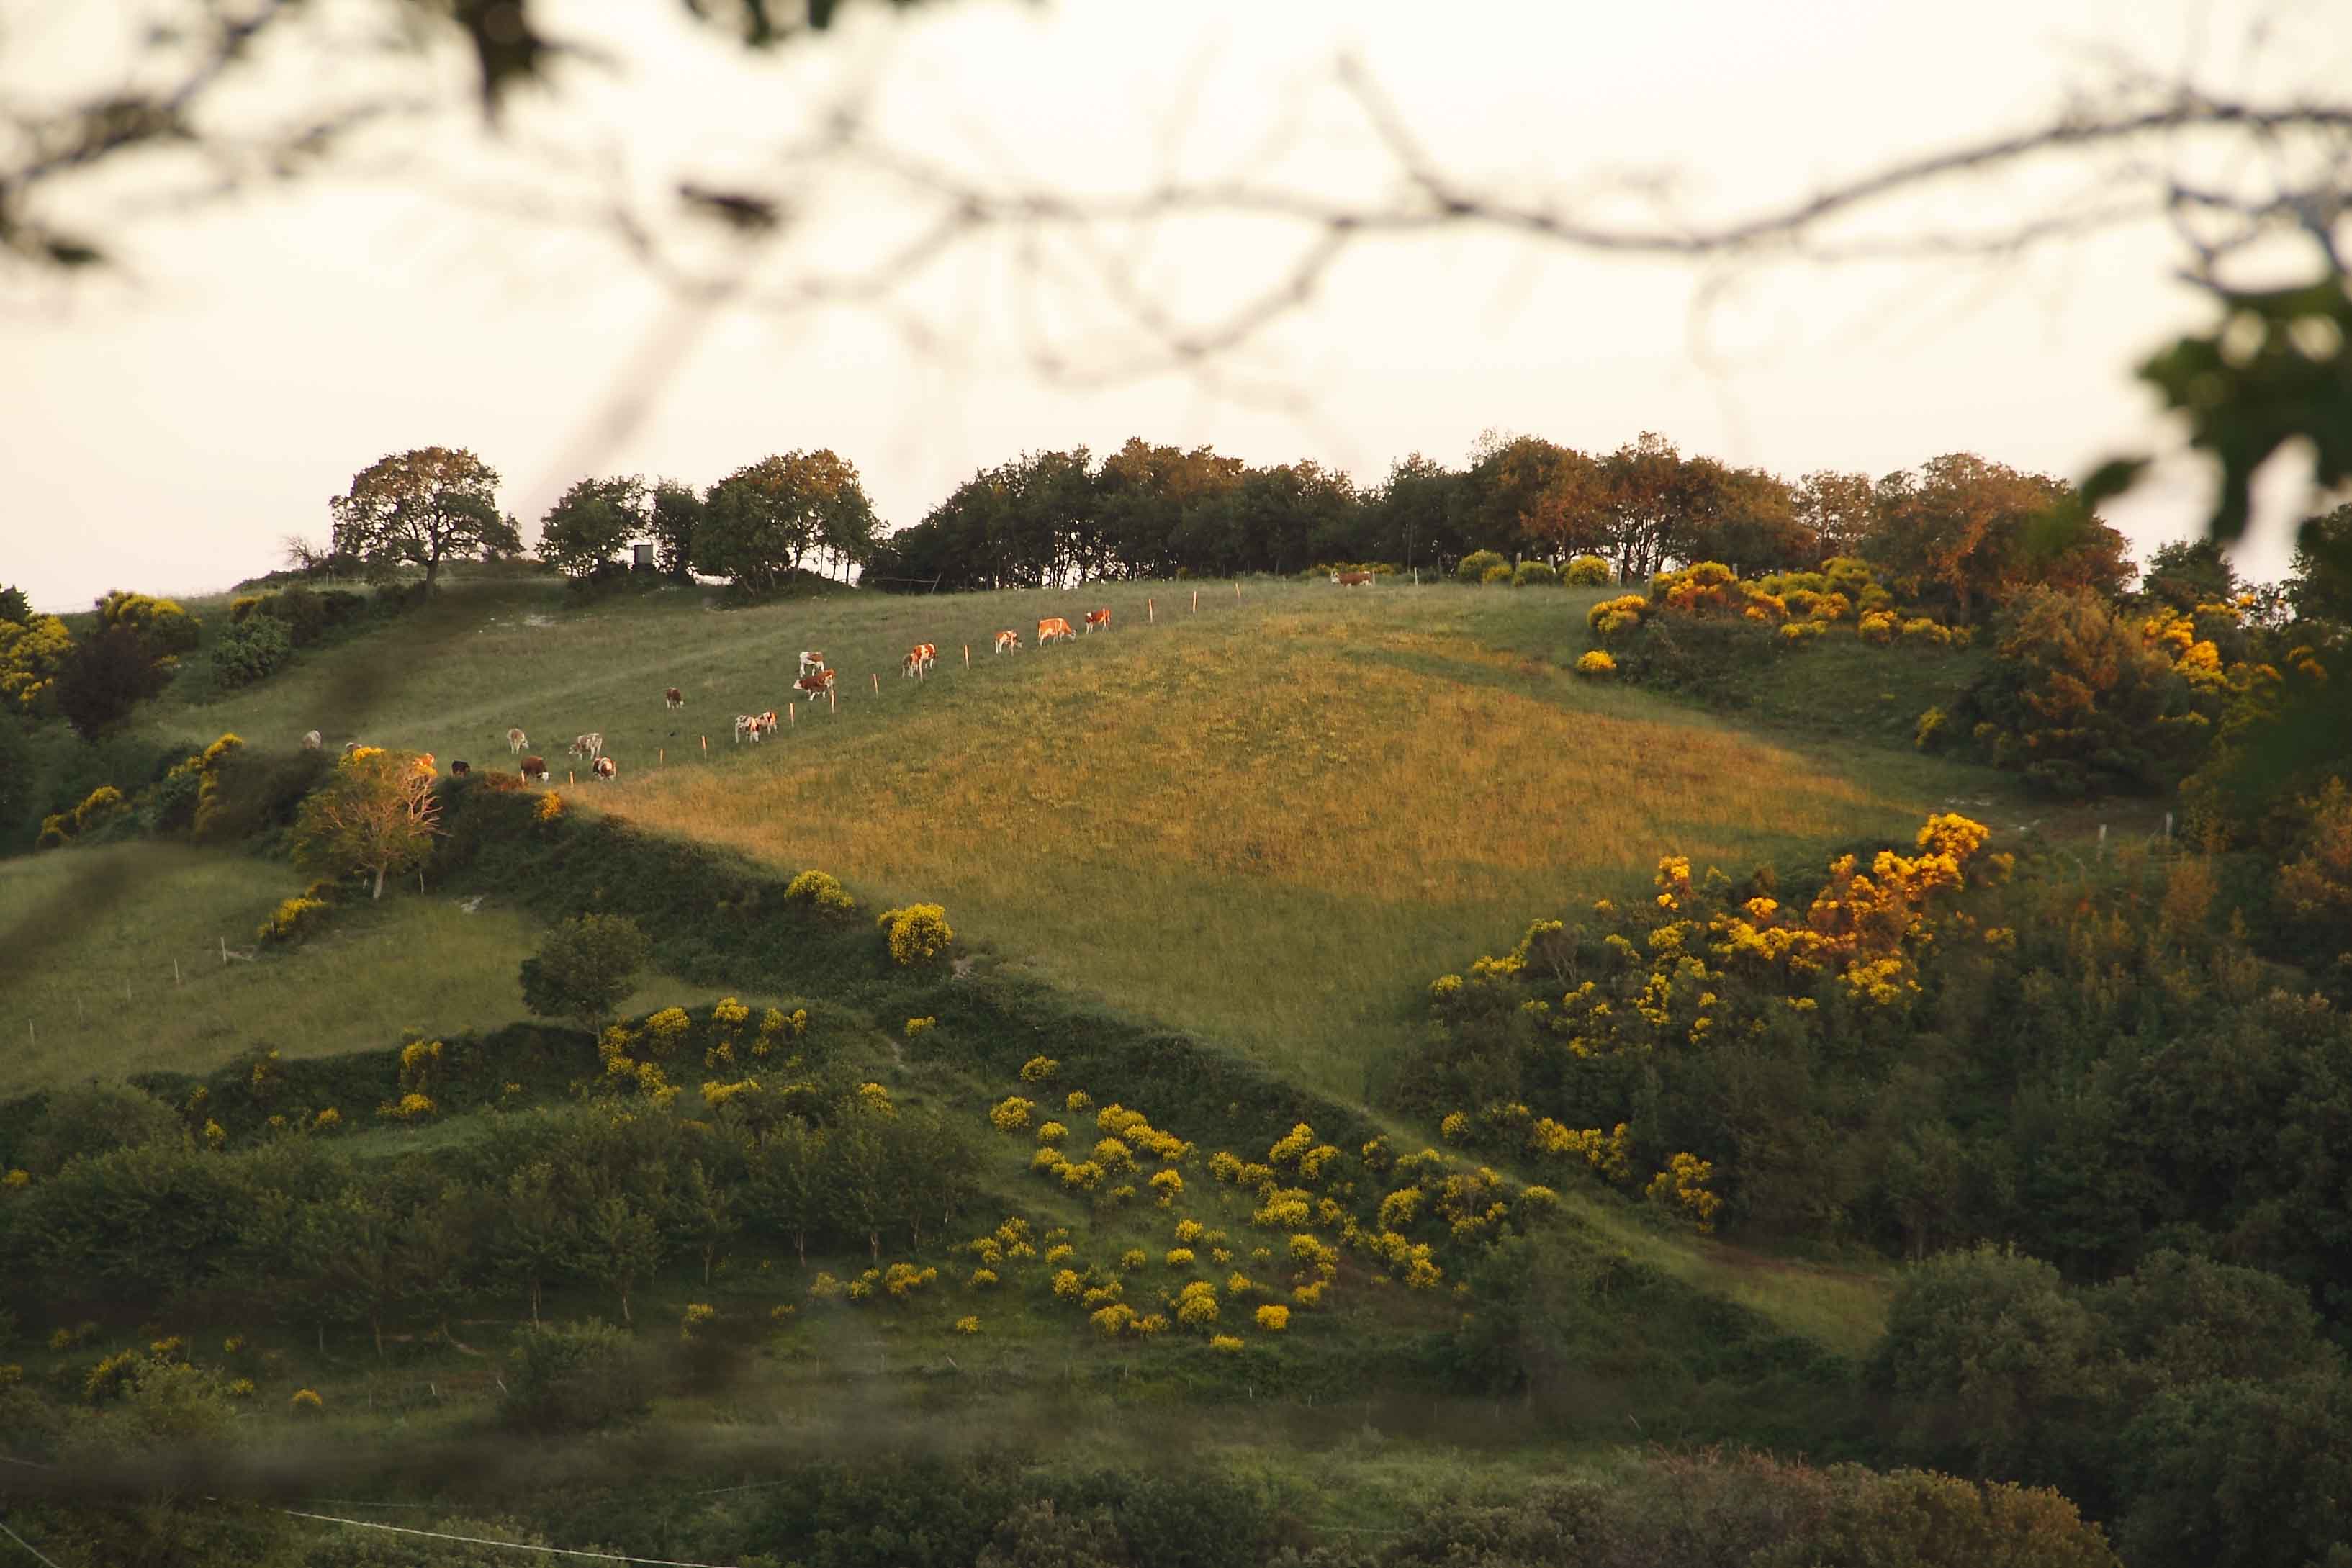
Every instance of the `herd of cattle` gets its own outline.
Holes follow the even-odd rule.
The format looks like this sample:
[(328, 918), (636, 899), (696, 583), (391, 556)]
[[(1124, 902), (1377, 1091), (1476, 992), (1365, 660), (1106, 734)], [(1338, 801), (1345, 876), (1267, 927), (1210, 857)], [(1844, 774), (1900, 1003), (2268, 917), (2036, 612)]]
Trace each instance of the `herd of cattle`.
[[(833, 696), (836, 675), (821, 650), (801, 650), (794, 690), (812, 700)], [(593, 778), (608, 783), (618, 776), (615, 760), (604, 754), (604, 738), (600, 731), (577, 735), (568, 748), (568, 755), (589, 762)], [(550, 773), (545, 757), (528, 753), (529, 738), (519, 725), (506, 731), (510, 754), (520, 757), (519, 771), (525, 783), (544, 784)], [(758, 742), (778, 726), (779, 715), (771, 710), (754, 714), (738, 714), (733, 722), (733, 741)], [(910, 649), (902, 660), (902, 677), (925, 679), (937, 661), (938, 649), (935, 644), (922, 643)], [(1036, 624), (1036, 644), (1074, 640), (1077, 634), (1066, 617), (1042, 617)], [(1086, 631), (1110, 630), (1111, 612), (1108, 607), (1084, 613), (1083, 622)], [(994, 650), (1000, 655), (1024, 647), (1017, 631), (1007, 629), (994, 633)], [(670, 710), (681, 709), (687, 700), (680, 688), (667, 687), (664, 700)], [(323, 745), (320, 732), (313, 729), (303, 737), (304, 748), (316, 751)], [(460, 759), (450, 765), (453, 776), (465, 776), (471, 768)], [(429, 772), (434, 765), (431, 752), (418, 758), (420, 767)], [(355, 740), (343, 747), (346, 754), (362, 744)]]

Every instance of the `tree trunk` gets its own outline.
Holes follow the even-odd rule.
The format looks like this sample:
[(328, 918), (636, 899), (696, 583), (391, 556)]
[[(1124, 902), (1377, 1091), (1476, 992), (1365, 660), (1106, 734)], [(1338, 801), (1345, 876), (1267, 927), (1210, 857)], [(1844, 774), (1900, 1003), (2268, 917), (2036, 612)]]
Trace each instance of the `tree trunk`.
[(630, 1310), (628, 1284), (625, 1282), (617, 1287), (625, 1325), (633, 1326), (633, 1321)]
[(536, 1327), (540, 1322), (541, 1319), (540, 1315), (541, 1289), (539, 1280), (535, 1278), (530, 1280), (529, 1288), (530, 1304), (532, 1322)]
[(371, 1313), (369, 1321), (373, 1332), (375, 1346), (381, 1362), (384, 1357), (383, 1344), (379, 1314)]
[(375, 869), (375, 874), (372, 899), (380, 900), (382, 889), (384, 881), (386, 868), (381, 865)]

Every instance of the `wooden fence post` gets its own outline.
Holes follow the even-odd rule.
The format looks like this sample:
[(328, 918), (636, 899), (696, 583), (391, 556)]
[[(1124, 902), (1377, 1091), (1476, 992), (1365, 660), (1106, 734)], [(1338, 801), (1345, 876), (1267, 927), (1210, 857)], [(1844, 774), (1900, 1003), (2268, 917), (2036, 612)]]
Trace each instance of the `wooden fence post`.
[(1239, 582), (1237, 578), (1234, 584), (1235, 595), (1237, 598), (1241, 597), (1242, 589)]
[(220, 942), (221, 962), (225, 967), (228, 961), (226, 944), (226, 938), (222, 935)]
[(796, 725), (796, 703), (788, 702), (788, 726)]
[(657, 750), (657, 766), (666, 766), (666, 748)]
[(1191, 612), (1197, 615), (1198, 604), (1198, 589), (1192, 591)]
[(970, 654), (970, 645), (962, 645), (963, 658), (965, 668), (969, 670), (971, 662)]
[(871, 676), (874, 694), (878, 696), (878, 672), (874, 672)]
[(829, 713), (837, 713), (837, 704), (834, 689), (829, 685), (827, 689), (828, 705)]
[(573, 771), (567, 768), (567, 788), (576, 784), (576, 779)]
[(1156, 613), (1152, 600), (1148, 596), (1147, 601), (1147, 616), (1148, 624), (1153, 624), (1156, 620)]
[(708, 748), (708, 739), (707, 734), (700, 736), (701, 751), (707, 759)]

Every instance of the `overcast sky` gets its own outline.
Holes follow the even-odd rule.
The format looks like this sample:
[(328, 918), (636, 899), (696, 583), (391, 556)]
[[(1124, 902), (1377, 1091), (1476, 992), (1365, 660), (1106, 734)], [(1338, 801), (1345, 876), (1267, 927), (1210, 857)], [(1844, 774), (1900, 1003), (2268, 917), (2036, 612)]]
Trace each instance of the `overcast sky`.
[[(2153, 224), (1990, 272), (1906, 268), (1744, 270), (1704, 317), (1692, 311), (1697, 273), (1660, 260), (1611, 262), (1489, 233), (1367, 243), (1307, 306), (1210, 380), (1166, 372), (1068, 387), (1041, 379), (1025, 352), (1035, 331), (1078, 364), (1122, 364), (1135, 345), (1065, 249), (1034, 266), (1003, 240), (962, 246), (877, 310), (683, 311), (605, 233), (527, 210), (590, 191), (543, 148), (614, 158), (629, 191), (657, 195), (682, 173), (747, 182), (827, 95), (870, 79), (877, 126), (923, 159), (1024, 184), (1089, 190), (1247, 172), (1376, 200), (1391, 168), (1330, 78), (1333, 59), (1352, 48), (1448, 170), (1510, 193), (1575, 192), (1636, 171), (1675, 171), (1678, 208), (1696, 216), (1745, 211), (1895, 157), (2032, 121), (2116, 50), (2233, 87), (2352, 79), (2352, 20), (2339, 5), (2263, 5), (2284, 28), (2250, 56), (2245, 5), (1989, 0), (1968, 7), (1704, 0), (1630, 5), (1144, 4), (1137, 0), (948, 4), (756, 58), (680, 19), (669, 0), (583, 0), (550, 18), (622, 58), (618, 70), (575, 68), (494, 140), (464, 110), (462, 58), (439, 61), (448, 111), (360, 147), (355, 168), (127, 225), (123, 278), (16, 288), (0, 299), (0, 571), (46, 608), (78, 608), (109, 587), (205, 592), (274, 566), (283, 534), (326, 534), (326, 500), (382, 454), (425, 443), (471, 447), (504, 476), (503, 502), (530, 524), (582, 472), (646, 472), (706, 484), (771, 451), (827, 445), (856, 463), (887, 523), (913, 523), (963, 476), (1027, 448), (1202, 442), (1260, 463), (1311, 457), (1374, 483), (1409, 450), (1455, 462), (1488, 426), (1604, 451), (1646, 429), (1738, 464), (1886, 472), (1956, 448), (2066, 476), (2167, 436), (2128, 366), (2205, 309), (2169, 276), (2179, 254)], [(1261, 226), (1210, 223), (1138, 239), (1138, 278), (1168, 310), (1213, 316), (1280, 276), (1294, 238)], [(818, 264), (852, 270), (904, 226), (892, 188), (854, 170), (789, 191), (798, 218), (752, 280)], [(107, 70), (113, 21), (19, 0), (0, 85)], [(2186, 464), (2115, 514), (2142, 549), (2198, 528), (2206, 476)], [(2243, 565), (2275, 576), (2301, 490), (2280, 484)], [(295, 58), (268, 62), (242, 103), (257, 112), (322, 79)], [(2048, 187), (1946, 196), (1911, 218), (1983, 218), (1993, 201), (2050, 199)], [(642, 394), (642, 417), (610, 423), (621, 394)]]

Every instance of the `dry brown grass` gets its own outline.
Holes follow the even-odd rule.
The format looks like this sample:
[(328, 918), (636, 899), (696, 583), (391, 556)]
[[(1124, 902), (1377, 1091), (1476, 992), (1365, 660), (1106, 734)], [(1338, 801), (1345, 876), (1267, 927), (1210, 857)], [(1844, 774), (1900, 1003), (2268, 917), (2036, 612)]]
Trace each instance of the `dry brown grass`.
[[(1376, 1058), (1411, 1039), (1420, 983), (1513, 937), (1528, 919), (1642, 879), (1667, 850), (1736, 866), (1802, 852), (1860, 831), (1898, 831), (1916, 818), (1926, 796), (1839, 776), (1813, 760), (1631, 692), (1585, 686), (1551, 665), (1482, 647), (1464, 626), (1466, 595), (1441, 589), (1406, 610), (1276, 587), (1244, 612), (1172, 621), (943, 674), (927, 691), (888, 689), (853, 716), (805, 715), (798, 731), (712, 768), (670, 768), (604, 799), (649, 825), (734, 846), (783, 870), (822, 866), (885, 896), (941, 899), (962, 933), (1032, 957), (1047, 973), (1135, 1011), (1228, 1037), (1286, 1062), (1326, 1089), (1359, 1094)], [(1568, 619), (1566, 595), (1509, 607)]]

